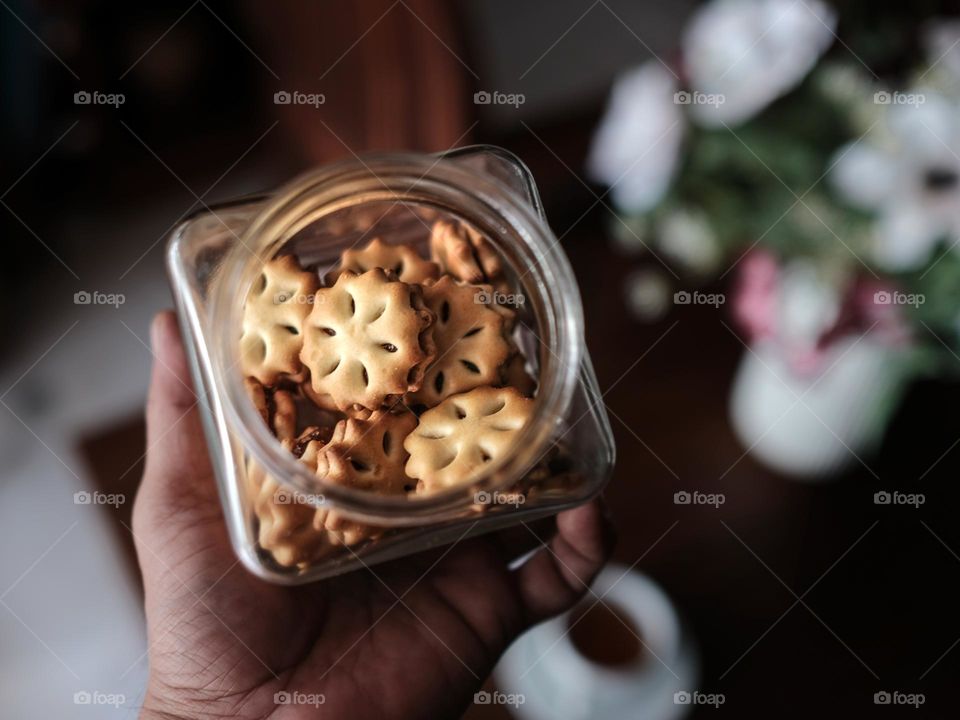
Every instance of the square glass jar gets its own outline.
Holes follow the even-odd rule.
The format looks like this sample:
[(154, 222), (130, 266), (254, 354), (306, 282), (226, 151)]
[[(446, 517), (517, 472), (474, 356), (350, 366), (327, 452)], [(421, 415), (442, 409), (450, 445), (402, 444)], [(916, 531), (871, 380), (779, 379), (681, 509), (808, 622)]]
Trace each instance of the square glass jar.
[[(229, 533), (238, 557), (252, 573), (282, 585), (308, 582), (549, 515), (585, 502), (600, 492), (612, 473), (615, 445), (584, 341), (582, 304), (570, 264), (547, 223), (532, 176), (519, 158), (494, 146), (473, 146), (435, 155), (410, 153), (370, 155), (323, 167), (298, 177), (274, 193), (221, 204), (194, 214), (173, 229), (167, 245), (168, 270)], [(322, 274), (335, 266), (342, 251), (378, 236), (411, 245), (426, 255), (430, 223), (440, 218), (463, 222), (479, 231), (493, 247), (506, 271), (502, 290), (514, 296), (518, 319), (514, 339), (526, 358), (528, 372), (537, 378), (533, 415), (508, 455), (491, 463), (488, 471), (468, 484), (425, 495), (385, 496), (326, 482), (284, 448), (272, 434), (248, 396), (239, 364), (240, 334), (244, 300), (266, 261), (281, 251), (295, 253), (303, 266)], [(282, 562), (261, 546), (250, 483), (257, 472), (305, 503), (384, 530), (379, 536), (351, 545), (337, 545), (298, 563)]]

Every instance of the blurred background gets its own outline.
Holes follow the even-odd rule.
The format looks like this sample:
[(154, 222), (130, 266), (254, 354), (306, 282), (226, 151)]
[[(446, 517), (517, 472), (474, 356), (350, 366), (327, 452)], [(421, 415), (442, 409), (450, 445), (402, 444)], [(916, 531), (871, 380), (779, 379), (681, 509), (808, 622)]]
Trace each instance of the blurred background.
[(128, 521), (144, 453), (142, 412), (151, 358), (146, 337), (152, 313), (171, 304), (163, 258), (166, 234), (195, 209), (277, 185), (307, 167), (379, 148), (433, 151), (479, 142), (505, 146), (529, 164), (583, 291), (589, 346), (618, 443), (618, 468), (607, 492), (621, 534), (614, 567), (575, 613), (542, 631), (557, 647), (524, 669), (513, 650), (466, 717), (857, 717), (908, 712), (910, 717), (947, 717), (955, 704), (954, 676), (960, 666), (960, 532), (956, 520), (960, 424), (960, 30), (958, 2), (827, 3), (816, 0), (681, 0), (670, 4), (624, 0), (356, 0), (352, 2), (139, 2), (0, 0), (0, 220), (8, 253), (0, 271), (0, 452), (0, 685), (5, 718), (135, 717), (146, 674), (144, 620)]

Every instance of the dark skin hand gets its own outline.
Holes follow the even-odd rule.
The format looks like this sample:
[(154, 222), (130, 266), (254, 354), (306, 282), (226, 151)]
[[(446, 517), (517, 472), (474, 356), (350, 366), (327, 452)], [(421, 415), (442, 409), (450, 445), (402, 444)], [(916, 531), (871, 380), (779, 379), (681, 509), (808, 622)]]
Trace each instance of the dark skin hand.
[[(285, 587), (264, 583), (238, 564), (227, 535), (181, 340), (173, 313), (165, 312), (156, 317), (151, 336), (156, 357), (148, 403), (148, 450), (146, 468), (134, 510), (133, 527), (145, 588), (150, 673), (141, 718), (328, 718), (453, 718), (461, 715), (507, 645), (528, 626), (572, 607), (610, 555), (610, 526), (597, 502), (560, 514), (552, 541), (517, 570), (506, 567), (510, 557), (493, 535), (462, 541), (452, 546), (303, 586)], [(277, 692), (300, 693), (302, 704), (276, 704)]]

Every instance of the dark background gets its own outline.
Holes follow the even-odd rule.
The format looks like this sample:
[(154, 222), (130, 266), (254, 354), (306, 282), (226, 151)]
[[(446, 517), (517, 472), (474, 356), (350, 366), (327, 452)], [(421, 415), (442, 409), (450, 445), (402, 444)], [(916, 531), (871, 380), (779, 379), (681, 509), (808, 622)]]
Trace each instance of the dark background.
[[(540, 185), (550, 220), (574, 266), (586, 307), (587, 339), (602, 391), (642, 357), (606, 398), (619, 452), (618, 468), (607, 493), (621, 533), (615, 559), (649, 574), (665, 587), (693, 628), (704, 661), (702, 691), (724, 693), (725, 706), (696, 710), (694, 717), (953, 717), (960, 655), (960, 530), (957, 523), (958, 386), (927, 381), (911, 387), (877, 454), (833, 482), (809, 486), (776, 476), (745, 455), (726, 418), (729, 387), (743, 347), (725, 314), (683, 305), (653, 324), (640, 323), (624, 309), (624, 279), (645, 261), (624, 261), (609, 241), (610, 204), (583, 177), (584, 156), (613, 73), (656, 53), (668, 58), (690, 3), (488, 2), (204, 3), (7, 2), (0, 10), (2, 76), (0, 194), (5, 255), (0, 286), (1, 365), (16, 376), (29, 365), (16, 348), (61, 314), (74, 292), (90, 287), (79, 268), (95, 267), (118, 280), (101, 288), (126, 292), (128, 305), (143, 301), (120, 275), (133, 263), (162, 273), (163, 230), (200, 205), (270, 186), (317, 163), (380, 147), (437, 150), (478, 141), (503, 145), (527, 161)], [(141, 425), (135, 409), (116, 420), (92, 416), (75, 441), (100, 487), (132, 492), (140, 470), (129, 471), (143, 451)], [(56, 412), (57, 398), (22, 384), (6, 409)], [(489, 87), (527, 95), (521, 109), (476, 107), (471, 94)], [(875, 506), (872, 493), (883, 488), (925, 493), (927, 503), (919, 509)], [(327, 103), (319, 109), (273, 105), (272, 96), (279, 89), (326, 93)], [(927, 704), (918, 710), (874, 706), (874, 691), (924, 692)], [(674, 505), (674, 491), (691, 488), (727, 496), (720, 509)], [(127, 96), (120, 109), (74, 105), (73, 93), (94, 88)], [(119, 542), (129, 543), (129, 533), (117, 522)]]

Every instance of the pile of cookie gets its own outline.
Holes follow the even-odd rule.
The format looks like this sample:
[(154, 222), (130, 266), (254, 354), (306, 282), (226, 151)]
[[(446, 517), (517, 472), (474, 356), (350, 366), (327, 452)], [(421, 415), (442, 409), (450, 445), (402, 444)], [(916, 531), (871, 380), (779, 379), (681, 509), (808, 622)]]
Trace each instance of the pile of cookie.
[[(463, 223), (437, 219), (431, 227), (429, 261), (408, 246), (372, 239), (364, 248), (344, 250), (336, 267), (322, 279), (318, 271), (303, 268), (294, 255), (284, 255), (267, 262), (245, 301), (240, 349), (247, 390), (257, 410), (283, 446), (326, 482), (389, 496), (425, 495), (475, 480), (495, 461), (506, 455), (531, 416), (536, 381), (526, 372), (526, 360), (513, 341), (516, 311), (496, 302), (506, 284), (500, 258), (481, 233)], [(361, 523), (292, 495), (252, 459), (247, 462), (247, 483), (261, 547), (281, 566), (305, 566), (341, 547), (380, 537), (385, 529)]]

